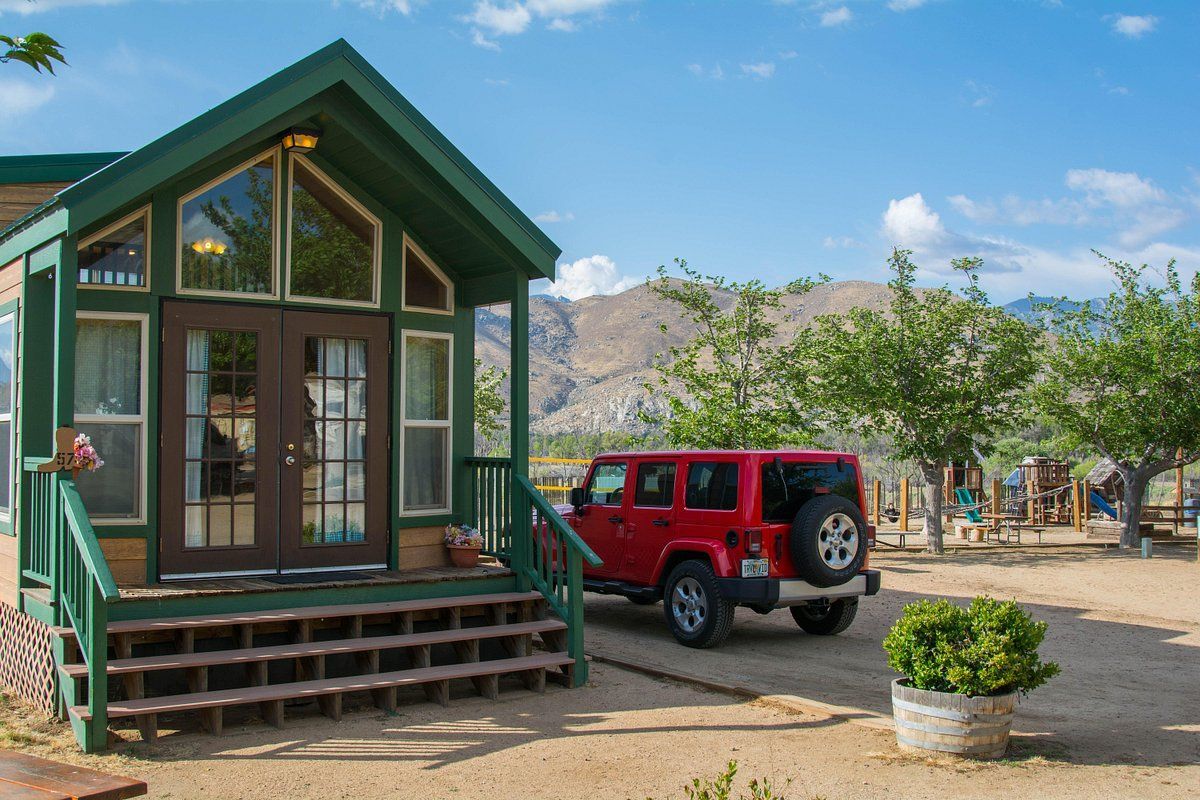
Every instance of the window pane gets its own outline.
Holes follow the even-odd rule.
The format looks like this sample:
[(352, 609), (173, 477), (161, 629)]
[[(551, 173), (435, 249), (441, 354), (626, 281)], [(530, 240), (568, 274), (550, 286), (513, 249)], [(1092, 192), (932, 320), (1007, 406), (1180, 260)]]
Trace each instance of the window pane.
[(248, 293), (270, 294), (272, 290), (274, 178), (274, 157), (270, 156), (186, 201), (180, 210), (182, 284), (183, 288)]
[(448, 461), (449, 431), (445, 428), (410, 428), (404, 430), (404, 506), (406, 510), (438, 509), (447, 507), (446, 466)]
[(74, 411), (78, 414), (140, 414), (141, 340), (141, 322), (136, 320), (79, 319), (77, 325)]
[(737, 508), (738, 492), (738, 465), (731, 463), (705, 462), (696, 462), (689, 466), (685, 498), (685, 507), (695, 509), (722, 510), (733, 510)]
[(673, 498), (676, 468), (675, 463), (665, 463), (661, 464), (642, 464), (638, 467), (636, 491), (634, 504), (638, 506), (660, 507), (669, 508), (673, 503)]
[(145, 238), (146, 214), (143, 213), (124, 225), (103, 235), (78, 251), (78, 283), (85, 284), (145, 287), (146, 283), (146, 242)]
[(449, 420), (449, 364), (450, 340), (416, 337), (407, 337), (405, 345), (405, 418), (409, 420)]
[(95, 472), (81, 472), (77, 481), (77, 487), (91, 517), (136, 517), (140, 515), (141, 459), (141, 424), (116, 424), (84, 423), (79, 425), (80, 432), (88, 434), (104, 462), (104, 466)]
[(592, 475), (585, 493), (585, 501), (590, 504), (615, 505), (621, 505), (627, 465), (623, 463), (604, 463), (597, 466)]
[(404, 303), (408, 306), (441, 310), (450, 310), (450, 294), (448, 286), (428, 264), (412, 248), (406, 248), (405, 259), (405, 288)]
[(311, 167), (300, 159), (294, 159), (291, 193), (290, 291), (292, 295), (370, 302), (374, 299), (374, 272), (377, 225), (316, 175)]
[(10, 314), (0, 319), (0, 414), (8, 415), (12, 412), (13, 372), (15, 353), (15, 331), (14, 316)]
[(857, 474), (853, 466), (847, 464), (839, 471), (836, 463), (782, 463), (777, 467), (774, 462), (762, 464), (762, 521), (767, 522), (792, 522), (801, 506), (816, 495), (818, 489), (845, 497), (857, 505), (859, 500)]
[(11, 510), (12, 480), (11, 476), (12, 458), (11, 446), (12, 442), (12, 424), (10, 420), (0, 421), (0, 512), (6, 514)]

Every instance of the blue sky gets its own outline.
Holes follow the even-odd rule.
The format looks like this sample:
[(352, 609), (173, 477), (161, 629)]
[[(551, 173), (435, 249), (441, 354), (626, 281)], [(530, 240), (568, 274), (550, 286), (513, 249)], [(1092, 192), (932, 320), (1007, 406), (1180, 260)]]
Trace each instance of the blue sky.
[(1200, 56), (1200, 3), (930, 0), (671, 2), (649, 0), (304, 0), (252, 2), (129, 0), (0, 0), (0, 30), (11, 34), (44, 29), (64, 43), (71, 65), (56, 78), (39, 78), (18, 65), (0, 66), (0, 153), (125, 149), (138, 147), (341, 35), (356, 47), (564, 248), (556, 293), (574, 297), (626, 288), (677, 256), (706, 271), (776, 284), (820, 270), (838, 279), (886, 280), (884, 259), (894, 243), (913, 248), (930, 284), (946, 281), (950, 257), (983, 255), (987, 285), (1000, 302), (1035, 292), (1090, 297), (1105, 292), (1110, 282), (1090, 249), (1160, 267), (1173, 256), (1189, 276), (1200, 266)]

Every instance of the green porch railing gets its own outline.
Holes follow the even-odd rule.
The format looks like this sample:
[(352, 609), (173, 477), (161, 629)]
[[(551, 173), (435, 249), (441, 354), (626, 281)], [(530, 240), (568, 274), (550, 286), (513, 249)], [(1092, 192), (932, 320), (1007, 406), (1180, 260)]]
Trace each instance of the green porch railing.
[(554, 610), (568, 624), (568, 654), (573, 659), (572, 684), (579, 687), (587, 681), (587, 666), (584, 655), (583, 598), (582, 566), (584, 561), (594, 568), (604, 563), (567, 523), (525, 476), (513, 474), (514, 507), (513, 530), (514, 541), (525, 541), (526, 547), (513, 554), (513, 565), (527, 576), (533, 587), (542, 593)]
[(484, 457), (468, 457), (466, 461), (469, 471), (472, 489), (468, 520), (484, 537), (483, 553), (505, 559), (509, 558), (511, 550), (512, 484), (512, 472), (511, 461), (506, 458)]
[[(71, 629), (78, 652), (89, 672), (85, 682), (86, 702), (90, 719), (84, 720), (68, 711), (83, 701), (74, 680), (59, 680), (59, 694), (80, 745), (89, 753), (104, 749), (107, 743), (107, 604), (119, 599), (119, 592), (90, 522), (83, 502), (73, 480), (61, 472), (37, 473), (37, 466), (48, 459), (25, 459), (25, 483), (28, 489), (27, 529), (22, 533), (26, 541), (27, 565), (22, 574), (49, 589), (55, 624)], [(69, 643), (55, 653), (56, 664), (65, 661)]]

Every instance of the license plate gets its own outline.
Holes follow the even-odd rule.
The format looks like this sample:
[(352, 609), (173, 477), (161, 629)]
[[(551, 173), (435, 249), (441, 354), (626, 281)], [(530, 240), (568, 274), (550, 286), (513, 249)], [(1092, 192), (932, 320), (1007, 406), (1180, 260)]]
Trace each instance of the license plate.
[(768, 577), (768, 559), (763, 558), (761, 559), (743, 559), (741, 562), (741, 577), (745, 578)]

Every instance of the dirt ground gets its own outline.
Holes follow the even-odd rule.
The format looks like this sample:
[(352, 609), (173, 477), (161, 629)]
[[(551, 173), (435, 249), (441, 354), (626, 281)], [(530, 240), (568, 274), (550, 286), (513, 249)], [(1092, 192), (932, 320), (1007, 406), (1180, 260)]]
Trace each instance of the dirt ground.
[[(405, 703), (394, 716), (367, 709), (348, 714), (337, 726), (311, 713), (295, 713), (283, 731), (231, 720), (220, 739), (190, 732), (168, 734), (152, 747), (134, 743), (102, 758), (78, 756), (64, 729), (7, 711), (0, 744), (145, 778), (155, 798), (488, 798), (681, 798), (688, 778), (717, 773), (730, 758), (740, 761), (738, 788), (757, 775), (788, 781), (788, 798), (1195, 797), (1200, 791), (1200, 572), (1194, 546), (1173, 546), (1147, 562), (1113, 550), (984, 550), (955, 553), (940, 559), (915, 553), (878, 553), (874, 563), (884, 570), (884, 593), (863, 603), (856, 625), (837, 638), (809, 637), (799, 632), (785, 612), (762, 616), (740, 609), (733, 634), (719, 651), (694, 651), (678, 647), (662, 627), (662, 606), (638, 607), (620, 598), (588, 597), (588, 649), (598, 654), (746, 687), (770, 696), (754, 702), (593, 662), (590, 686), (576, 691), (552, 686), (540, 697), (509, 683), (494, 704), (460, 686), (448, 710), (422, 702)], [(924, 595), (965, 598), (979, 592), (1018, 599), (1051, 624), (1044, 654), (1062, 664), (1063, 674), (1021, 702), (1009, 759), (982, 764), (901, 754), (887, 725), (889, 671), (878, 643), (903, 604)], [(840, 715), (813, 712), (816, 702), (844, 707)]]

